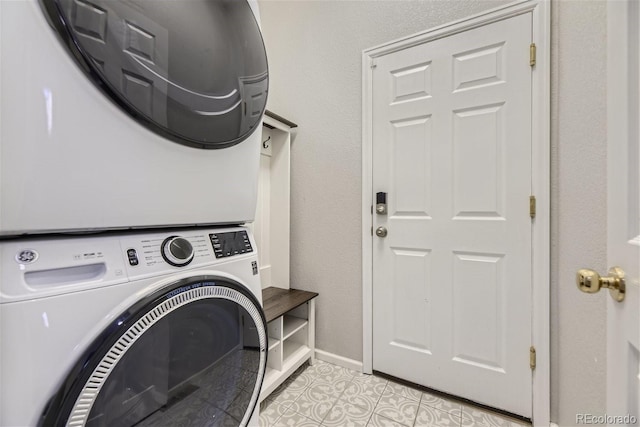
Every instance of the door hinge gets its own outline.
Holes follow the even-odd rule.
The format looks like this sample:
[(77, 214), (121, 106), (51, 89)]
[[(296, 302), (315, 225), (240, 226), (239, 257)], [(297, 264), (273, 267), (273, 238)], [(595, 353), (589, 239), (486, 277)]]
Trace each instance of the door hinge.
[(530, 198), (529, 204), (530, 216), (532, 219), (535, 218), (536, 214), (536, 197), (532, 195)]
[(532, 67), (536, 65), (536, 45), (535, 43), (531, 43), (530, 46), (530, 66)]
[(536, 350), (534, 346), (531, 346), (530, 349), (530, 366), (531, 370), (534, 370), (536, 367)]
[(370, 229), (371, 235), (372, 237), (373, 235), (373, 226), (371, 226), (371, 231)]
[(371, 59), (370, 63), (370, 67), (371, 69), (375, 69), (377, 66), (376, 62), (375, 64), (375, 59)]

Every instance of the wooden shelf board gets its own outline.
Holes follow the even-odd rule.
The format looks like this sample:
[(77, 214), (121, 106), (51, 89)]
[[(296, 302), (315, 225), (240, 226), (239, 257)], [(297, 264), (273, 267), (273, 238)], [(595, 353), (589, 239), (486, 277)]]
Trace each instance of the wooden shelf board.
[(285, 371), (292, 365), (297, 363), (300, 359), (306, 360), (311, 356), (311, 352), (310, 348), (306, 345), (296, 345), (292, 343), (288, 346), (284, 346), (283, 351), (283, 371)]
[(284, 319), (283, 336), (283, 340), (285, 340), (306, 326), (308, 323), (307, 319), (298, 318), (293, 316), (285, 315), (283, 321)]
[(269, 337), (269, 344), (268, 351), (271, 351), (279, 345), (281, 344), (281, 342), (280, 340), (275, 338)]
[(318, 296), (318, 293), (294, 289), (283, 289), (271, 287), (262, 290), (263, 303), (266, 320), (269, 322), (283, 315), (287, 312), (305, 303)]

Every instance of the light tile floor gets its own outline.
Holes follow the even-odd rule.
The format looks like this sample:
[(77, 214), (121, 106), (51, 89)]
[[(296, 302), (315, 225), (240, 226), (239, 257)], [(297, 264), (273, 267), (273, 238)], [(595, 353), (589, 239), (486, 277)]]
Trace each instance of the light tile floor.
[(363, 374), (321, 361), (317, 360), (313, 366), (303, 365), (261, 404), (260, 427), (284, 426), (297, 427), (331, 427), (335, 426), (392, 427), (521, 427), (530, 425), (474, 407), (418, 390), (375, 376)]

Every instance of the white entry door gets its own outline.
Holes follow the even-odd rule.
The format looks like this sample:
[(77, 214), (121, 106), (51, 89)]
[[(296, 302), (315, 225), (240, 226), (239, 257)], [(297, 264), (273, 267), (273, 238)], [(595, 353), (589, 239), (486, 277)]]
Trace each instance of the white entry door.
[(375, 58), (373, 74), (373, 192), (386, 193), (387, 214), (374, 214), (374, 229), (386, 237), (373, 236), (373, 370), (524, 416), (532, 416), (532, 376), (528, 360), (531, 343), (532, 224), (529, 202), (532, 182), (531, 89), (530, 45), (532, 38), (532, 14), (528, 13)]
[(633, 0), (608, 2), (608, 156), (608, 261), (610, 266), (620, 266), (626, 275), (626, 297), (621, 303), (607, 297), (608, 348), (607, 355), (607, 415), (624, 417), (620, 419), (609, 418), (607, 424), (636, 425), (628, 418), (632, 416), (640, 423), (640, 191), (640, 71), (640, 42), (639, 38), (640, 4)]

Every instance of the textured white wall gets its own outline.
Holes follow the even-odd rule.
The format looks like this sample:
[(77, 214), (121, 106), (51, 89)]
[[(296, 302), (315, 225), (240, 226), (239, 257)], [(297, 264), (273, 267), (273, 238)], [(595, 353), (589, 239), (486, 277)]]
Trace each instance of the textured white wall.
[[(505, 2), (480, 0), (368, 1), (267, 1), (260, 2), (263, 29), (269, 57), (270, 73), (269, 109), (299, 124), (292, 146), (291, 282), (294, 287), (320, 292), (317, 310), (317, 347), (356, 360), (362, 360), (361, 209), (361, 50), (489, 9)], [(579, 294), (574, 283), (574, 272), (583, 265), (606, 272), (606, 172), (603, 167), (606, 149), (605, 78), (606, 8), (604, 2), (563, 0), (552, 3), (552, 307), (552, 419), (563, 426), (575, 425), (575, 412), (604, 413), (605, 358), (605, 295)]]
[(606, 292), (588, 296), (578, 291), (575, 284), (575, 273), (579, 268), (588, 267), (606, 273), (606, 145), (606, 3), (602, 1), (562, 1), (553, 2), (552, 15), (552, 255), (551, 325), (552, 329), (552, 419), (562, 426), (576, 425), (575, 413), (605, 414), (606, 365)]

